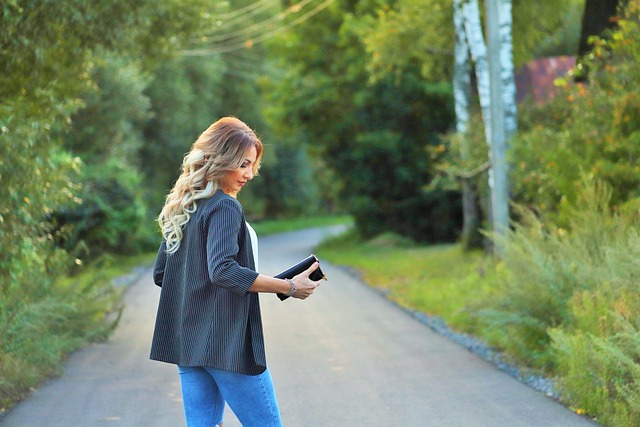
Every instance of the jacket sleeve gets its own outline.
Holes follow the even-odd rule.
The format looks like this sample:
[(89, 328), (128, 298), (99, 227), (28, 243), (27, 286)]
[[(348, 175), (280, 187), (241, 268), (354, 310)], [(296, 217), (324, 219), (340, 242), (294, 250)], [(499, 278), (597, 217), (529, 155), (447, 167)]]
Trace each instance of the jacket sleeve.
[(162, 282), (163, 280), (167, 257), (166, 248), (166, 243), (164, 239), (163, 239), (158, 251), (154, 265), (153, 270), (153, 277), (154, 283), (158, 286), (162, 287)]
[(244, 222), (244, 218), (241, 207), (238, 202), (232, 199), (223, 199), (212, 211), (205, 222), (207, 237), (207, 259), (209, 278), (214, 285), (223, 287), (239, 295), (245, 295), (259, 274), (247, 267), (240, 266), (237, 260), (241, 249), (246, 250), (246, 248), (240, 248), (239, 238)]

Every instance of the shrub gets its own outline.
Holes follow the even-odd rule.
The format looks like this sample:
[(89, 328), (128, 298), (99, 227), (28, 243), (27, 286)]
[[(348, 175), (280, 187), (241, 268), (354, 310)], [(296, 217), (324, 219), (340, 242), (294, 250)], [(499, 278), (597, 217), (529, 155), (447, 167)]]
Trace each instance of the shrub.
[(588, 332), (596, 333), (596, 327), (590, 324), (593, 314), (587, 314), (590, 310), (576, 309), (587, 300), (584, 293), (601, 294), (608, 301), (618, 301), (625, 291), (632, 292), (635, 278), (640, 266), (640, 247), (638, 243), (637, 220), (617, 213), (609, 207), (611, 192), (602, 184), (586, 184), (580, 192), (579, 204), (572, 206), (565, 205), (563, 214), (572, 219), (571, 229), (556, 226), (526, 209), (518, 208), (523, 220), (506, 236), (504, 260), (505, 274), (499, 285), (499, 295), (487, 303), (488, 308), (482, 312), (487, 328), (500, 328), (503, 333), (495, 335), (495, 343), (526, 364), (552, 371), (555, 365), (554, 351), (550, 345), (549, 328), (557, 328), (583, 330), (588, 327)]
[[(640, 24), (639, 19), (640, 1), (631, 0), (623, 19), (609, 41), (602, 39), (595, 41), (592, 53), (587, 61), (591, 79), (586, 83), (576, 84), (565, 82), (564, 92), (549, 104), (521, 110), (519, 135), (514, 139), (511, 152), (513, 167), (513, 190), (518, 202), (552, 213), (563, 200), (575, 202), (575, 187), (581, 179), (581, 174), (587, 174), (605, 182), (612, 188), (612, 203), (617, 204), (640, 196), (640, 94)], [(566, 225), (568, 219), (556, 218)]]
[[(594, 414), (605, 425), (621, 427), (632, 427), (640, 424), (640, 319), (636, 309), (632, 319), (611, 310), (606, 316), (611, 319), (610, 334), (605, 337), (583, 332), (569, 333), (560, 329), (552, 330), (553, 345), (558, 353), (560, 384), (564, 400), (573, 405), (584, 409), (587, 413)], [(635, 303), (639, 302), (637, 296)]]
[(517, 208), (523, 220), (504, 238), (505, 253), (497, 293), (483, 303), (484, 309), (478, 310), (483, 335), (522, 364), (540, 369), (557, 377), (563, 393), (563, 399), (597, 417), (607, 425), (634, 426), (640, 424), (640, 412), (637, 408), (640, 401), (640, 294), (637, 288), (637, 273), (640, 269), (640, 221), (636, 210), (611, 208), (611, 191), (606, 185), (588, 180), (577, 193), (575, 205), (563, 204), (559, 213), (572, 221), (570, 229), (557, 226), (543, 216), (538, 218), (530, 209)]
[(60, 240), (63, 247), (88, 261), (93, 260), (105, 253), (131, 254), (135, 252), (141, 226), (146, 217), (145, 208), (139, 193), (140, 181), (136, 173), (112, 161), (98, 167), (84, 169), (83, 190), (79, 193), (80, 203), (64, 210), (60, 209), (54, 213), (54, 222), (55, 226), (66, 231)]
[[(81, 346), (85, 342), (105, 339), (117, 323), (119, 316), (109, 318), (104, 315), (109, 312), (120, 314), (122, 307), (119, 292), (102, 276), (93, 274), (74, 278), (54, 280), (47, 274), (32, 278), (18, 287), (4, 289), (0, 301), (0, 413), (19, 400), (40, 383), (42, 379), (60, 372), (61, 363), (65, 355)], [(67, 266), (67, 262), (60, 263)], [(58, 261), (67, 261), (62, 258)]]

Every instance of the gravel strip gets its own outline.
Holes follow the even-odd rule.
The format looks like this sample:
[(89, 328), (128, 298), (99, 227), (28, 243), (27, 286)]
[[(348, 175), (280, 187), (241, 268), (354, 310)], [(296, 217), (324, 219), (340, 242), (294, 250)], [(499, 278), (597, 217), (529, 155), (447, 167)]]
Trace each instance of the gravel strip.
[[(374, 287), (367, 285), (373, 290), (420, 322), (439, 334), (449, 339), (486, 361), (497, 367), (500, 371), (504, 372), (522, 383), (552, 398), (559, 400), (559, 392), (556, 387), (553, 380), (542, 376), (528, 373), (525, 370), (509, 364), (502, 360), (500, 353), (490, 347), (482, 341), (475, 337), (470, 335), (453, 331), (448, 325), (444, 319), (411, 309), (403, 306), (390, 298), (388, 290)], [(362, 282), (366, 284), (361, 275), (357, 270), (351, 267), (338, 265), (337, 267), (355, 277)]]

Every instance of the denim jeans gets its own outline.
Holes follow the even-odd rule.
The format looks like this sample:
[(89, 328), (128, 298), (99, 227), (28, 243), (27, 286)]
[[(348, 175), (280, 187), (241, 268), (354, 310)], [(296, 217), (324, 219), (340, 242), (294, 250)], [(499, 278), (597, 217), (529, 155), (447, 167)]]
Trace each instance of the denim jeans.
[(180, 377), (183, 401), (187, 427), (214, 427), (223, 421), (224, 408), (226, 401), (244, 427), (282, 427), (279, 410), (270, 373), (268, 369), (261, 374), (255, 376), (247, 375), (205, 367), (186, 367), (178, 366)]

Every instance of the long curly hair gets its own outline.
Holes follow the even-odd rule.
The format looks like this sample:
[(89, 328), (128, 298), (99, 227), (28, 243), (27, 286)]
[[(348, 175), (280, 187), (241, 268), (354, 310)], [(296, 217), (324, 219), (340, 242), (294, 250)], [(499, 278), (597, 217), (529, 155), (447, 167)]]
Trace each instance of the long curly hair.
[(252, 166), (254, 175), (258, 175), (263, 149), (262, 143), (253, 130), (242, 121), (234, 117), (224, 117), (214, 123), (199, 136), (188, 153), (184, 157), (180, 175), (168, 196), (158, 219), (166, 245), (167, 254), (175, 253), (180, 246), (183, 234), (182, 230), (189, 220), (192, 213), (196, 210), (197, 200), (209, 198), (218, 190), (221, 180), (227, 172), (239, 168), (246, 159), (246, 154), (252, 147), (256, 147), (257, 155), (256, 161)]

